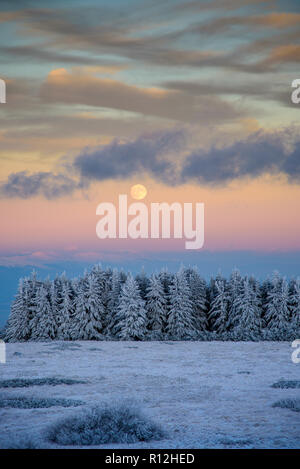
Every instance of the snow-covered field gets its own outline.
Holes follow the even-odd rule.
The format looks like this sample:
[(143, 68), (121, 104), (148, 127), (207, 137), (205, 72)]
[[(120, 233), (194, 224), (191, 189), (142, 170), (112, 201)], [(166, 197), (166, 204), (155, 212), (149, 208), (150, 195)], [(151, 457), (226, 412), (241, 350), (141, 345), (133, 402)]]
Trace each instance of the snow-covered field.
[[(300, 448), (300, 414), (284, 408), (273, 408), (272, 404), (280, 399), (300, 397), (300, 389), (272, 389), (272, 384), (281, 379), (300, 380), (300, 364), (294, 364), (291, 359), (291, 343), (283, 342), (102, 342), (75, 342), (13, 343), (7, 345), (7, 364), (0, 364), (0, 379), (59, 377), (86, 380), (85, 384), (51, 386), (47, 385), (24, 388), (10, 388), (0, 389), (0, 396), (24, 396), (68, 398), (84, 400), (86, 406), (117, 400), (132, 400), (168, 433), (167, 439), (145, 443), (105, 445), (100, 447), (118, 448)], [(24, 409), (0, 408), (1, 438), (7, 434), (42, 436), (45, 428), (63, 415), (74, 415), (81, 407), (54, 407), (47, 409)], [(45, 442), (46, 447), (58, 447)]]

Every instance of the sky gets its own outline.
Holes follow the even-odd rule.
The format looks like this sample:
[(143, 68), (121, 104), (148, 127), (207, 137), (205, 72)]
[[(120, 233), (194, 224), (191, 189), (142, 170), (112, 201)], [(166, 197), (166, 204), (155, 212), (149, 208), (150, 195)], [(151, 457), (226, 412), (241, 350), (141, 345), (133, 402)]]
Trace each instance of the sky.
[[(291, 102), (292, 80), (299, 78), (300, 42), (300, 3), (296, 0), (123, 0), (15, 1), (2, 1), (0, 5), (0, 78), (6, 82), (6, 104), (0, 104), (0, 203), (1, 224), (0, 245), (0, 274), (9, 277), (14, 288), (20, 270), (35, 266), (47, 274), (59, 269), (89, 265), (95, 262), (139, 268), (143, 265), (151, 270), (163, 263), (172, 266), (181, 262), (200, 262), (206, 275), (218, 267), (225, 271), (234, 266), (258, 275), (265, 275), (268, 269), (278, 269), (288, 276), (296, 275), (295, 259), (300, 259), (300, 158), (299, 105)], [(130, 188), (137, 183), (147, 187), (147, 197), (142, 201), (149, 207), (152, 202), (205, 203), (205, 242), (200, 252), (186, 253), (183, 240), (100, 240), (96, 235), (96, 206), (103, 201), (117, 204), (118, 194), (127, 194), (131, 203)]]

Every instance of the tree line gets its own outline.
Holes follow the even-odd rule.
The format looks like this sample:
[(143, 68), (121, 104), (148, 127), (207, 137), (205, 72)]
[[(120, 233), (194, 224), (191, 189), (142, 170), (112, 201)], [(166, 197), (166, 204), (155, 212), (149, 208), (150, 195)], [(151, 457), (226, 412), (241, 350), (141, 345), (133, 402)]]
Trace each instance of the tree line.
[(208, 282), (202, 277), (196, 267), (182, 268), (176, 273), (172, 273), (165, 269), (148, 276), (143, 271), (136, 276), (117, 269), (103, 269), (99, 264), (79, 278), (69, 279), (65, 273), (52, 280), (48, 279), (40, 281), (34, 271), (29, 277), (20, 279), (17, 293), (11, 305), (11, 312), (5, 328), (5, 341), (83, 340), (293, 340), (300, 337), (300, 278), (288, 281), (277, 272), (261, 283), (252, 276), (242, 276), (236, 268), (228, 280), (219, 273)]

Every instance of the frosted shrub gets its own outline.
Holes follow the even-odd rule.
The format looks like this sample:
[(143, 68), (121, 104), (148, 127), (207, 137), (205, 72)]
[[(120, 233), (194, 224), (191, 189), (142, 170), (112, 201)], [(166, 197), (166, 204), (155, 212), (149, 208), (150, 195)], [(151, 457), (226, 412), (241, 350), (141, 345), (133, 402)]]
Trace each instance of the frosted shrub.
[(295, 389), (296, 388), (300, 388), (300, 380), (280, 380), (272, 385), (271, 387), (276, 388), (286, 389), (291, 388)]
[(97, 445), (111, 443), (133, 443), (139, 441), (146, 441), (154, 439), (160, 439), (164, 436), (161, 428), (141, 414), (137, 409), (123, 403), (116, 403), (113, 405), (109, 405), (100, 406), (85, 410), (78, 414), (72, 417), (65, 418), (52, 425), (48, 430), (47, 435), (48, 440), (59, 445), (73, 445), (80, 446)]
[(283, 399), (276, 402), (271, 406), (274, 407), (286, 408), (296, 412), (300, 412), (300, 399), (293, 399), (289, 398), (291, 399)]

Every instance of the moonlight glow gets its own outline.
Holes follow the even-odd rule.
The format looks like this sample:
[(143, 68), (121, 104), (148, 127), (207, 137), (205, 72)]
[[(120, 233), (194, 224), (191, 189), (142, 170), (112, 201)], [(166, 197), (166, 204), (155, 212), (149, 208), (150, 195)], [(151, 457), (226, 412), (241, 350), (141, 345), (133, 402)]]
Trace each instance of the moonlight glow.
[(146, 197), (147, 193), (147, 189), (143, 185), (139, 184), (132, 186), (130, 191), (131, 197), (135, 199), (140, 200)]

